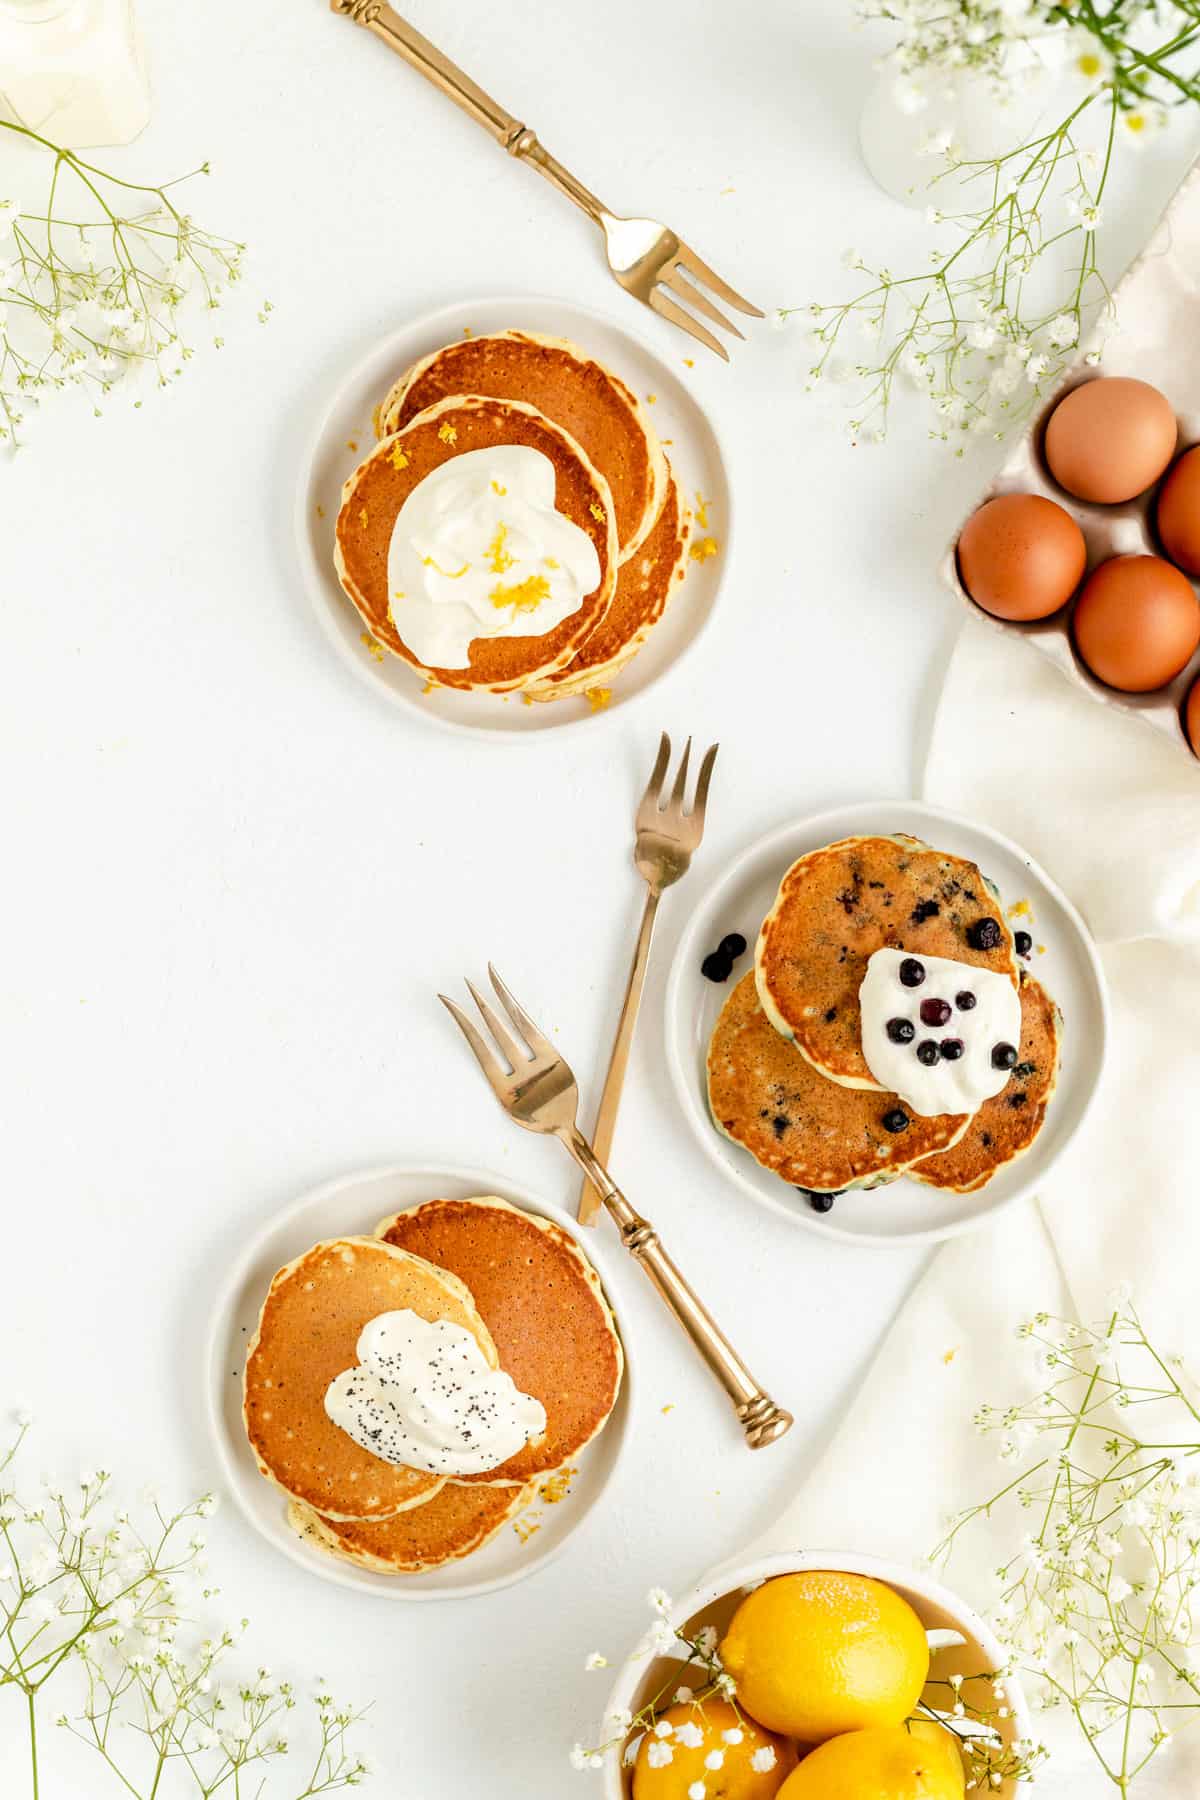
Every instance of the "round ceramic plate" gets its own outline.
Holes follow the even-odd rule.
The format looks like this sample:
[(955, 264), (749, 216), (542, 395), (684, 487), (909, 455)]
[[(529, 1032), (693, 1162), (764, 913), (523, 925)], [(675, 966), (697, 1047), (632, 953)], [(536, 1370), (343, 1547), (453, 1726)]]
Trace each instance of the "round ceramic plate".
[[(678, 944), (667, 987), (666, 1046), (671, 1071), (686, 1117), (708, 1154), (736, 1187), (783, 1217), (841, 1241), (882, 1245), (933, 1241), (973, 1229), (1036, 1188), (1083, 1123), (1100, 1078), (1105, 1055), (1108, 1014), (1104, 978), (1091, 936), (1077, 911), (1045, 873), (1012, 840), (957, 815), (909, 800), (851, 805), (780, 828), (742, 852), (701, 898)], [(700, 971), (701, 960), (727, 933), (741, 932), (751, 948), (735, 968), (735, 978), (751, 968), (755, 938), (788, 866), (801, 855), (848, 835), (910, 833), (943, 850), (972, 860), (997, 885), (1005, 908), (1027, 901), (1032, 916), (1014, 919), (1014, 928), (1028, 927), (1037, 946), (1029, 966), (1058, 1004), (1064, 1016), (1060, 1077), (1041, 1132), (1027, 1153), (1000, 1170), (986, 1187), (972, 1194), (949, 1193), (902, 1178), (884, 1187), (842, 1194), (828, 1214), (816, 1215), (803, 1197), (716, 1130), (708, 1110), (705, 1065), (708, 1041), (730, 987), (705, 980)]]
[[(508, 1586), (548, 1564), (602, 1497), (624, 1448), (630, 1413), (628, 1355), (621, 1391), (605, 1428), (574, 1461), (576, 1471), (564, 1498), (534, 1500), (475, 1554), (418, 1575), (384, 1576), (314, 1549), (287, 1526), (285, 1497), (260, 1475), (242, 1425), (243, 1351), (256, 1326), (262, 1302), (275, 1272), (311, 1245), (330, 1236), (370, 1234), (383, 1217), (423, 1200), (493, 1194), (555, 1223), (579, 1241), (581, 1236), (569, 1216), (505, 1180), (472, 1168), (391, 1168), (355, 1173), (303, 1196), (270, 1221), (241, 1254), (214, 1311), (205, 1371), (209, 1416), (224, 1470), (240, 1508), (262, 1536), (299, 1566), (343, 1587), (400, 1600), (432, 1600), (479, 1595)], [(591, 1241), (586, 1253), (605, 1279)]]
[[(634, 335), (600, 314), (554, 299), (525, 296), (461, 303), (416, 320), (379, 342), (345, 377), (327, 404), (306, 450), (296, 507), (296, 536), (305, 579), (320, 621), (334, 646), (361, 679), (388, 702), (407, 708), (433, 723), (492, 737), (534, 735), (606, 717), (646, 690), (696, 643), (711, 615), (730, 555), (731, 503), (725, 462), (713, 427), (681, 379), (682, 356), (669, 364)], [(615, 680), (610, 705), (595, 712), (583, 697), (526, 705), (521, 695), (499, 696), (433, 689), (429, 694), (407, 664), (365, 639), (363, 623), (340, 587), (333, 566), (334, 528), (344, 482), (375, 442), (373, 412), (400, 373), (421, 357), (470, 333), (477, 335), (512, 328), (571, 339), (614, 370), (647, 406), (688, 503), (704, 498), (709, 532), (721, 548), (717, 556), (689, 563), (687, 578), (645, 646)]]

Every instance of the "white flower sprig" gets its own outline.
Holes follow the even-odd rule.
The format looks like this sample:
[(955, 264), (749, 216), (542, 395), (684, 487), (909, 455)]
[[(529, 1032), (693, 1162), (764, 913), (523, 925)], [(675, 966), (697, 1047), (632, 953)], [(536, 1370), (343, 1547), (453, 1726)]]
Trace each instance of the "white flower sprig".
[(934, 1556), (946, 1562), (962, 1532), (981, 1519), (1010, 1518), (1021, 1547), (997, 1570), (996, 1628), (1043, 1708), (1069, 1708), (1104, 1773), (1122, 1796), (1183, 1726), (1200, 1718), (1200, 1410), (1181, 1367), (1153, 1347), (1129, 1298), (1120, 1297), (1106, 1321), (1093, 1328), (1038, 1313), (1019, 1333), (1034, 1348), (1041, 1389), (1033, 1399), (1003, 1409), (985, 1405), (975, 1417), (978, 1431), (998, 1439), (1000, 1457), (1017, 1471), (993, 1496), (955, 1517)]
[[(211, 1494), (172, 1514), (148, 1496), (145, 1526), (110, 1505), (108, 1472), (85, 1470), (71, 1483), (48, 1482), (32, 1497), (21, 1497), (11, 1484), (11, 1470), (30, 1427), (29, 1416), (22, 1413), (14, 1441), (0, 1459), (0, 1687), (17, 1689), (28, 1730), (31, 1800), (61, 1791), (48, 1783), (51, 1750), (43, 1732), (48, 1719), (94, 1751), (112, 1778), (112, 1791), (140, 1800), (159, 1794), (168, 1767), (202, 1800), (225, 1793), (305, 1800), (362, 1784), (368, 1767), (347, 1741), (361, 1714), (336, 1702), (323, 1687), (311, 1700), (312, 1718), (293, 1747), (291, 1729), (300, 1704), (294, 1687), (261, 1666), (250, 1679), (227, 1674), (225, 1666), (244, 1628), (201, 1637), (184, 1610), (183, 1589), (202, 1575), (205, 1540), (199, 1526), (216, 1508)], [(208, 1601), (218, 1590), (208, 1585), (199, 1596)], [(266, 1772), (279, 1769), (278, 1785)]]
[[(240, 280), (245, 245), (210, 233), (176, 205), (172, 192), (180, 181), (151, 186), (118, 178), (28, 128), (0, 119), (0, 132), (14, 133), (40, 153), (46, 164), (45, 198), (31, 207), (0, 191), (0, 443), (18, 444), (27, 409), (55, 393), (84, 387), (93, 397), (94, 409), (124, 375), (146, 369), (161, 387), (179, 375), (194, 352), (181, 334), (178, 314), (191, 294), (194, 305), (210, 313), (218, 308), (228, 287)], [(264, 321), (272, 308), (265, 302), (258, 316)], [(193, 174), (208, 173), (207, 163)]]

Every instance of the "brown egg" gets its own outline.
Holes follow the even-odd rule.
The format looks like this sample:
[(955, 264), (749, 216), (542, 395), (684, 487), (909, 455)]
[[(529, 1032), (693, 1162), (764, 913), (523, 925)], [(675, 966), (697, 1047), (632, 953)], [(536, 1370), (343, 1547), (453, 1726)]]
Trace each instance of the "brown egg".
[(1157, 522), (1160, 539), (1170, 559), (1189, 573), (1200, 576), (1200, 445), (1184, 453), (1171, 470), (1157, 499)]
[(1016, 493), (997, 496), (984, 504), (965, 525), (957, 545), (960, 577), (971, 598), (989, 614), (1011, 621), (1027, 621), (1045, 618), (1065, 605), (1082, 579), (1086, 563), (1086, 546), (1079, 526), (1059, 504), (1040, 496)]
[(1200, 676), (1198, 676), (1189, 690), (1185, 704), (1183, 715), (1186, 732), (1191, 747), (1196, 755), (1200, 757)]
[(1148, 555), (1129, 555), (1113, 558), (1098, 566), (1086, 582), (1074, 612), (1073, 627), (1076, 646), (1085, 664), (1101, 682), (1124, 692), (1148, 692), (1163, 686), (1182, 670), (1200, 643), (1200, 603), (1185, 576), (1163, 559)]
[(1055, 408), (1046, 427), (1044, 446), (1046, 460), (1055, 479), (1068, 492), (1084, 500), (1113, 505), (1130, 499), (1145, 491), (1164, 472), (1174, 454), (1177, 440), (1177, 422), (1168, 401), (1157, 389), (1142, 381), (1121, 377), (1091, 379), (1072, 390)]

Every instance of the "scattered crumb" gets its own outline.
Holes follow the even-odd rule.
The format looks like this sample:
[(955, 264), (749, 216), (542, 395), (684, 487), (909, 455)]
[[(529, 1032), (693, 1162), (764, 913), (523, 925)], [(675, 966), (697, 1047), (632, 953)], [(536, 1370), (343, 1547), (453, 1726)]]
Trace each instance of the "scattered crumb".
[(661, 1409), (662, 1414), (665, 1415), (674, 1410), (674, 1403), (669, 1403), (664, 1405)]
[(532, 706), (536, 703), (532, 695), (528, 693), (522, 693), (522, 703), (527, 706)]
[(689, 552), (690, 559), (698, 563), (718, 555), (718, 543), (711, 537), (706, 537), (692, 543)]
[(674, 440), (669, 438), (662, 438), (661, 443), (665, 446), (673, 446)]
[(346, 440), (346, 448), (352, 452), (356, 452), (358, 448), (358, 444), (356, 440)]
[(707, 531), (709, 523), (708, 516), (708, 503), (698, 489), (695, 495), (696, 504), (694, 516), (701, 530)]
[(361, 641), (367, 649), (372, 658), (378, 662), (383, 662), (385, 654), (383, 646), (374, 639), (369, 632), (364, 630), (361, 635)]
[(473, 336), (473, 332), (472, 328), (468, 326), (464, 326), (462, 329), (462, 335), (466, 338), (470, 338)]
[(652, 405), (657, 403), (657, 395), (653, 393), (648, 393), (646, 397), (647, 403)]
[(1036, 951), (1038, 955), (1045, 955), (1047, 947), (1043, 944), (1038, 944), (1036, 947)]
[(695, 367), (695, 360), (689, 357), (683, 359), (684, 366), (691, 368)]
[(316, 514), (319, 519), (322, 519), (326, 516), (324, 506), (318, 503), (316, 507)]
[(948, 1365), (953, 1361), (957, 1354), (957, 1347), (952, 1347), (943, 1354), (943, 1362)]
[(612, 688), (597, 687), (586, 690), (585, 695), (590, 708), (594, 712), (604, 709), (610, 704), (612, 697)]
[(1008, 907), (1007, 914), (1009, 918), (1033, 916), (1033, 910), (1029, 900), (1021, 899)]
[(719, 191), (722, 196), (731, 194), (737, 191), (735, 185), (729, 185)]
[(541, 1528), (541, 1521), (529, 1520), (519, 1517), (512, 1522), (512, 1528), (522, 1544), (526, 1544)]
[(548, 1504), (557, 1504), (567, 1497), (573, 1479), (577, 1472), (576, 1467), (568, 1465), (548, 1476), (537, 1488), (538, 1498)]
[(393, 468), (399, 471), (407, 467), (410, 460), (404, 450), (397, 444), (390, 453), (389, 460)]
[(423, 695), (434, 691), (438, 684), (430, 678), (424, 685), (421, 690)]
[(457, 429), (446, 420), (439, 428), (437, 433), (439, 440), (447, 444), (452, 445), (457, 441)]

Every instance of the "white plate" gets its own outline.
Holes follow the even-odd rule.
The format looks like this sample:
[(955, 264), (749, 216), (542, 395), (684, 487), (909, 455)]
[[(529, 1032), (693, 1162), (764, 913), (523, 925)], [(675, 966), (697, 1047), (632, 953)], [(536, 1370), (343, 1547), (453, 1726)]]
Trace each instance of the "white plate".
[[(1105, 1055), (1108, 1018), (1106, 986), (1092, 938), (1078, 912), (1033, 860), (1002, 834), (951, 813), (908, 800), (849, 805), (781, 828), (744, 850), (700, 900), (680, 940), (669, 977), (666, 1001), (666, 1046), (672, 1076), (689, 1124), (714, 1162), (739, 1188), (781, 1216), (841, 1242), (890, 1246), (934, 1241), (968, 1231), (1038, 1187), (1085, 1119), (1100, 1078)], [(787, 867), (803, 854), (851, 834), (906, 832), (975, 862), (998, 887), (1005, 908), (1026, 899), (1034, 910), (1032, 920), (1015, 919), (1014, 928), (1027, 927), (1045, 954), (1034, 953), (1029, 966), (1060, 1006), (1065, 1019), (1059, 1082), (1042, 1129), (1028, 1153), (1002, 1168), (982, 1191), (962, 1196), (901, 1179), (885, 1187), (842, 1194), (827, 1215), (814, 1214), (804, 1197), (765, 1169), (713, 1127), (706, 1100), (705, 1057), (713, 1026), (730, 988), (704, 979), (699, 968), (704, 957), (729, 932), (743, 933), (750, 948), (735, 968), (735, 976), (751, 968), (755, 938)]]
[[(244, 1432), (242, 1413), (243, 1357), (272, 1277), (280, 1267), (323, 1238), (370, 1233), (383, 1217), (426, 1199), (492, 1194), (554, 1222), (582, 1243), (576, 1224), (566, 1214), (507, 1181), (484, 1171), (454, 1166), (436, 1169), (396, 1167), (359, 1172), (323, 1186), (297, 1200), (270, 1221), (242, 1253), (214, 1310), (204, 1377), (210, 1421), (226, 1476), (241, 1510), (262, 1536), (299, 1566), (343, 1587), (405, 1601), (474, 1596), (503, 1588), (535, 1572), (556, 1556), (602, 1497), (624, 1448), (630, 1414), (628, 1352), (621, 1391), (605, 1428), (574, 1461), (578, 1471), (565, 1498), (554, 1503), (534, 1502), (517, 1520), (539, 1528), (523, 1543), (509, 1521), (498, 1535), (471, 1556), (419, 1575), (387, 1576), (336, 1559), (310, 1546), (287, 1526), (285, 1496), (260, 1475)], [(605, 1278), (591, 1241), (585, 1253)]]
[[(555, 299), (528, 296), (492, 298), (457, 304), (411, 322), (374, 346), (342, 381), (326, 407), (305, 455), (295, 514), (296, 539), (306, 582), (319, 618), (334, 646), (357, 674), (387, 702), (408, 708), (428, 721), (492, 738), (529, 736), (605, 718), (655, 683), (699, 639), (714, 607), (731, 551), (731, 501), (726, 465), (714, 428), (675, 370), (637, 337), (598, 313)], [(716, 557), (689, 564), (687, 579), (646, 645), (616, 680), (610, 705), (595, 713), (584, 698), (526, 705), (519, 693), (509, 697), (436, 690), (424, 695), (421, 681), (403, 661), (387, 653), (380, 661), (363, 642), (364, 624), (340, 587), (333, 568), (334, 528), (344, 482), (375, 441), (372, 413), (399, 374), (418, 359), (470, 332), (476, 335), (514, 328), (568, 338), (607, 364), (645, 401), (650, 393), (657, 399), (648, 409), (689, 505), (699, 491), (708, 503), (710, 528), (721, 549)]]

